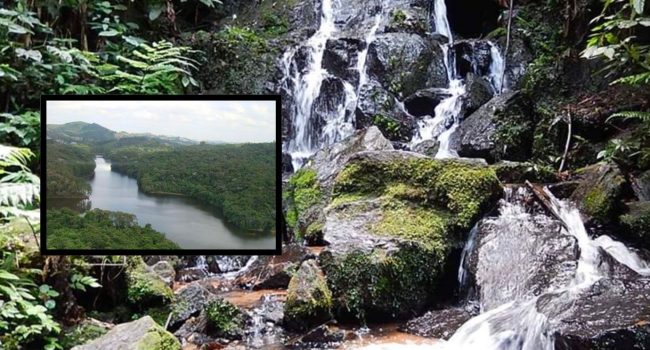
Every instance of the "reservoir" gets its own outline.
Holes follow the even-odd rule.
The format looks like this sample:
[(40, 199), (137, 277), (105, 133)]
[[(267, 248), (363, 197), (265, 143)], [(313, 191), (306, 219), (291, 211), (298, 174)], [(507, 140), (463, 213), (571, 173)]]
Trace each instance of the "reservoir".
[(99, 156), (95, 160), (96, 165), (94, 178), (90, 182), (92, 190), (90, 198), (82, 203), (78, 200), (52, 198), (47, 200), (47, 208), (67, 207), (78, 210), (83, 206), (113, 211), (120, 211), (136, 215), (140, 225), (151, 224), (152, 228), (166, 235), (168, 239), (175, 242), (183, 249), (274, 249), (276, 239), (274, 233), (247, 232), (228, 225), (213, 209), (195, 200), (181, 196), (167, 195), (154, 195), (141, 192), (135, 179), (112, 171), (110, 162)]

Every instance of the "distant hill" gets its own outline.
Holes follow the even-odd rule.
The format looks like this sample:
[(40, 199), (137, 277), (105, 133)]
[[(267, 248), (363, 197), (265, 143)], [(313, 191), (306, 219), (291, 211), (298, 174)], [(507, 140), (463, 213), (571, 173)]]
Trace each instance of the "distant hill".
[(59, 125), (51, 124), (47, 124), (47, 137), (49, 138), (66, 142), (95, 143), (100, 143), (110, 141), (116, 139), (115, 132), (100, 125), (95, 123), (90, 124), (83, 122), (73, 122)]
[(129, 140), (133, 142), (145, 142), (149, 140), (157, 141), (163, 144), (172, 145), (194, 145), (200, 142), (182, 137), (158, 135), (148, 133), (138, 133), (116, 132), (95, 123), (88, 123), (79, 121), (62, 124), (47, 124), (47, 138), (50, 139), (67, 143), (75, 142), (89, 144), (105, 144), (112, 141)]

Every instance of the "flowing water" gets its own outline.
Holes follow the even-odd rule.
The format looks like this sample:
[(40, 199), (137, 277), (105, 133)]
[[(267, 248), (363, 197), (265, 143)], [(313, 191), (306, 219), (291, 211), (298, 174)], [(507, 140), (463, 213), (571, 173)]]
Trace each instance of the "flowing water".
[[(487, 276), (477, 276), (478, 279), (492, 280), (496, 283), (483, 283), (481, 290), (482, 297), (481, 306), (482, 313), (466, 322), (446, 343), (440, 345), (437, 349), (458, 350), (462, 349), (529, 350), (553, 350), (554, 346), (547, 317), (536, 310), (536, 303), (539, 297), (531, 296), (528, 290), (511, 287), (524, 285), (522, 280), (517, 281), (518, 277), (526, 278), (535, 271), (527, 271), (528, 266), (521, 264), (527, 260), (520, 255), (529, 252), (531, 247), (513, 246), (506, 247), (500, 246), (498, 250), (502, 257), (495, 257), (510, 263), (502, 265), (508, 272), (494, 268), (489, 271)], [(593, 239), (589, 236), (581, 220), (578, 210), (570, 204), (556, 199), (547, 189), (546, 194), (551, 198), (552, 209), (566, 226), (564, 232), (575, 238), (581, 251), (573, 277), (565, 284), (551, 286), (546, 292), (565, 293), (567, 298), (576, 298), (587, 288), (606, 275), (599, 267), (600, 255), (600, 247), (609, 253), (613, 258), (642, 275), (650, 275), (649, 265), (621, 243), (613, 241), (609, 236), (603, 236)], [(509, 194), (500, 207), (500, 216), (491, 220), (492, 227), (500, 230), (497, 234), (514, 235), (530, 235), (540, 218), (528, 212), (519, 197)], [(522, 244), (537, 244), (533, 241), (518, 240)], [(459, 279), (465, 268), (462, 264), (459, 271)], [(500, 279), (499, 275), (504, 275), (506, 280)], [(520, 189), (520, 194), (526, 190)]]
[[(442, 93), (448, 95), (434, 109), (434, 116), (427, 116), (418, 122), (418, 129), (409, 144), (413, 147), (426, 140), (436, 140), (440, 142), (435, 158), (449, 158), (458, 156), (456, 152), (450, 145), (450, 138), (457, 129), (461, 121), (463, 109), (463, 99), (467, 92), (464, 77), (459, 76), (455, 60), (454, 38), (448, 21), (445, 0), (434, 0), (434, 16), (433, 21), (436, 33), (445, 37), (448, 42), (441, 44), (443, 59), (449, 82), (447, 89), (443, 89)], [(505, 68), (504, 62), (498, 47), (494, 44), (488, 41), (490, 48), (490, 64), (487, 77), (495, 94), (501, 93), (503, 89), (502, 78)], [(472, 58), (473, 73), (480, 75), (474, 58)]]
[(360, 88), (368, 82), (366, 71), (366, 64), (369, 47), (373, 40), (382, 20), (382, 13), (377, 14), (374, 18), (374, 23), (365, 35), (365, 46), (358, 52), (356, 66), (359, 76), (358, 82), (349, 82), (342, 79), (344, 98), (332, 108), (317, 107), (315, 103), (320, 95), (322, 86), (325, 79), (331, 78), (330, 74), (323, 66), (323, 57), (328, 40), (335, 38), (337, 30), (334, 17), (335, 3), (331, 0), (323, 0), (321, 7), (321, 19), (319, 29), (306, 43), (308, 64), (304, 71), (299, 71), (296, 62), (296, 55), (303, 47), (293, 47), (286, 51), (281, 60), (284, 73), (282, 84), (293, 99), (290, 109), (291, 121), (291, 129), (290, 138), (283, 148), (292, 156), (292, 165), (295, 170), (299, 169), (305, 160), (322, 147), (339, 141), (354, 133), (354, 110), (356, 106)]

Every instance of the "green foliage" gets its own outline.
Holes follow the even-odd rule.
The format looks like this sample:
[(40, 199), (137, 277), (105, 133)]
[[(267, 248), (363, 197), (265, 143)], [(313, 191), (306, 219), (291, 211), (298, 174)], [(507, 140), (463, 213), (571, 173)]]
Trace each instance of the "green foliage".
[[(114, 212), (98, 209), (94, 209), (86, 213), (83, 217), (68, 209), (57, 210), (47, 209), (48, 224), (46, 236), (48, 247), (54, 249), (179, 249), (178, 245), (165, 238), (164, 234), (153, 230), (150, 226), (140, 227), (134, 215), (120, 212)], [(85, 285), (92, 285), (92, 281), (81, 279), (71, 281), (73, 286), (81, 288)]]
[(90, 192), (90, 186), (87, 180), (93, 175), (95, 166), (94, 157), (89, 146), (78, 144), (65, 144), (49, 141), (47, 149), (47, 162), (46, 166), (48, 174), (47, 180), (47, 195), (53, 197), (87, 197)]
[(224, 337), (233, 337), (240, 333), (244, 324), (244, 318), (242, 312), (235, 306), (229, 302), (222, 299), (215, 299), (207, 304), (204, 309), (208, 322), (208, 326), (216, 335)]
[(298, 227), (300, 217), (307, 210), (322, 200), (323, 194), (321, 189), (317, 181), (317, 175), (315, 171), (311, 169), (304, 168), (299, 170), (290, 178), (284, 193), (284, 201), (286, 204), (286, 214), (287, 225), (297, 230), (298, 237), (305, 228)]
[(377, 126), (387, 138), (392, 139), (399, 138), (400, 128), (400, 124), (394, 119), (380, 114), (373, 117), (373, 124)]
[(172, 290), (158, 277), (156, 273), (149, 268), (143, 261), (141, 256), (135, 256), (127, 258), (127, 299), (130, 304), (140, 309), (144, 309), (149, 306), (153, 306), (170, 303), (174, 297)]
[(56, 334), (60, 332), (60, 326), (53, 318), (49, 311), (56, 306), (55, 298), (60, 294), (47, 285), (37, 285), (32, 278), (28, 278), (27, 270), (19, 268), (16, 258), (16, 252), (12, 252), (3, 246), (3, 255), (0, 261), (0, 307), (0, 343), (7, 349), (20, 349), (24, 346), (36, 346), (40, 345), (46, 349), (55, 349), (57, 345)]
[(81, 324), (72, 327), (63, 331), (60, 338), (60, 344), (63, 349), (70, 349), (75, 346), (85, 344), (107, 333), (107, 329), (102, 327), (91, 324)]
[(162, 192), (183, 194), (199, 200), (221, 211), (227, 221), (243, 229), (270, 231), (275, 229), (275, 166), (275, 143), (246, 144), (200, 145), (169, 147), (156, 142), (142, 144), (127, 145), (117, 148), (111, 147), (107, 156), (112, 160), (112, 170), (137, 178), (141, 190), (152, 193)]
[(40, 200), (40, 181), (38, 177), (30, 172), (26, 165), (33, 154), (29, 149), (4, 146), (0, 145), (0, 214), (5, 216), (9, 215), (26, 216), (32, 218), (35, 216), (27, 210), (33, 210)]
[(185, 55), (198, 52), (187, 47), (177, 46), (165, 41), (155, 42), (151, 46), (144, 43), (139, 44), (131, 51), (124, 55), (120, 55), (116, 57), (118, 65), (106, 64), (97, 68), (102, 72), (102, 79), (116, 85), (108, 92), (129, 93), (141, 93), (148, 94), (165, 93), (174, 94), (183, 92), (183, 88), (191, 84), (198, 87), (198, 83), (192, 76), (191, 71), (197, 69), (197, 61)]
[(33, 146), (32, 150), (36, 151), (40, 145), (40, 115), (36, 112), (24, 112), (24, 113), (17, 115), (6, 113), (0, 113), (0, 118), (3, 118), (3, 122), (0, 125), (0, 140), (7, 140), (12, 144), (27, 147)]

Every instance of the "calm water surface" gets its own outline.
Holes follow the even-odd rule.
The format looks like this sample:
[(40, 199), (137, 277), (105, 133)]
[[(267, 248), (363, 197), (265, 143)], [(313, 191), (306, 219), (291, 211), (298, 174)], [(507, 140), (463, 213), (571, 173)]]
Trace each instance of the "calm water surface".
[(89, 200), (83, 201), (67, 199), (48, 199), (47, 204), (48, 208), (68, 207), (77, 210), (86, 207), (125, 212), (136, 215), (139, 223), (143, 226), (148, 223), (156, 230), (166, 234), (167, 238), (177, 243), (181, 248), (188, 249), (273, 249), (275, 245), (275, 236), (271, 234), (244, 232), (228, 225), (213, 211), (208, 207), (194, 200), (185, 197), (161, 195), (150, 195), (139, 191), (137, 181), (127, 176), (111, 171), (111, 164), (103, 158), (97, 157), (95, 161), (96, 165), (94, 179), (90, 181), (92, 190)]

